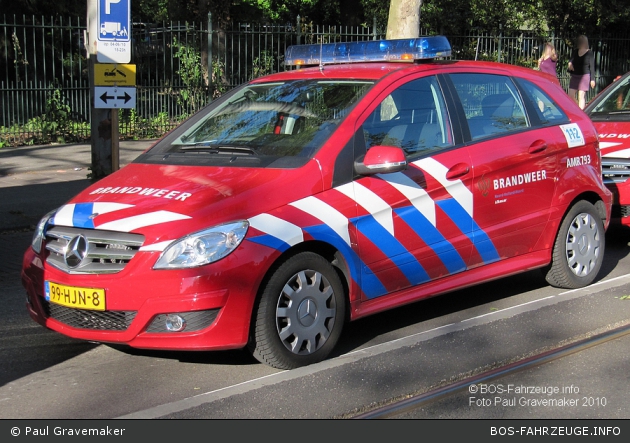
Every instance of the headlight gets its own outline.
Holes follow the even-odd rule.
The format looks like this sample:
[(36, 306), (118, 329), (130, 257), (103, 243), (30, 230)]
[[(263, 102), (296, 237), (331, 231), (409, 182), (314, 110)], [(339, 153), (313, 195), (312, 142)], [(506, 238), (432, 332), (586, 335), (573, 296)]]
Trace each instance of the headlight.
[(39, 254), (42, 248), (42, 244), (45, 238), (45, 232), (48, 224), (55, 214), (56, 210), (53, 210), (46, 214), (38, 223), (34, 232), (31, 244), (32, 248), (35, 252)]
[(189, 235), (178, 240), (169, 245), (154, 265), (154, 269), (177, 269), (197, 267), (217, 261), (228, 255), (237, 248), (246, 235), (249, 225), (247, 221), (236, 222), (217, 226)]

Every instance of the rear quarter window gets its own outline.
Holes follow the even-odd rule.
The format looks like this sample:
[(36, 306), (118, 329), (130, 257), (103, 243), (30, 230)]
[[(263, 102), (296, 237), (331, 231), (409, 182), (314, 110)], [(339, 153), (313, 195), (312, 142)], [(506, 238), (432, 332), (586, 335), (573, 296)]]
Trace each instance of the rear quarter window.
[(510, 77), (501, 75), (489, 74), (464, 73), (450, 75), (460, 101), (463, 107), (472, 140), (477, 140), (498, 135), (503, 133), (521, 130), (530, 126), (522, 99), (518, 90)]
[(529, 108), (535, 112), (542, 125), (555, 125), (569, 122), (568, 117), (556, 102), (544, 91), (538, 86), (527, 80), (519, 79), (517, 80), (523, 91), (525, 100), (529, 102)]

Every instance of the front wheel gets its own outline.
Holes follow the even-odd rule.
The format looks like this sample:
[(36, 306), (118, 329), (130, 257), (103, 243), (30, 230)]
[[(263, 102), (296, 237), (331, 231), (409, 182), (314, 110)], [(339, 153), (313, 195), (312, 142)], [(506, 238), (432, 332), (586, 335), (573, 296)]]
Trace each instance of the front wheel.
[(345, 296), (344, 287), (336, 270), (328, 261), (315, 253), (303, 252), (290, 258), (275, 270), (262, 292), (253, 320), (253, 324), (249, 347), (254, 357), (261, 362), (280, 369), (290, 369), (318, 362), (324, 360), (333, 349), (341, 333), (345, 317)]
[(580, 201), (573, 206), (561, 223), (554, 245), (551, 265), (546, 275), (547, 282), (554, 286), (569, 289), (573, 289), (586, 286), (593, 282), (602, 267), (605, 245), (605, 233), (602, 220), (594, 206), (586, 201)]

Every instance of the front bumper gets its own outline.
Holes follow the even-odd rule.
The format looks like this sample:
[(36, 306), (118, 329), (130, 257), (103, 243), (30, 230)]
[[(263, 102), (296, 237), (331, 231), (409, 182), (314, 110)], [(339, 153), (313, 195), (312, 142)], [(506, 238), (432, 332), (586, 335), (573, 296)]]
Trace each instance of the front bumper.
[[(219, 262), (195, 269), (155, 271), (151, 269), (156, 257), (154, 253), (144, 253), (133, 260), (121, 273), (105, 275), (70, 275), (45, 264), (42, 257), (29, 248), (23, 258), (22, 283), (27, 293), (27, 309), (33, 320), (50, 329), (77, 339), (126, 345), (137, 348), (173, 350), (213, 350), (242, 348), (247, 344), (252, 310), (264, 270), (261, 265), (271, 258), (271, 249), (245, 241), (239, 249)], [(44, 281), (51, 281), (63, 285), (104, 289), (106, 296), (106, 311), (98, 311), (61, 306), (46, 300), (44, 294)], [(167, 314), (178, 314), (186, 320), (186, 326), (181, 332), (170, 332), (164, 327)], [(259, 259), (251, 262), (244, 257), (254, 257)]]
[(626, 226), (630, 226), (630, 160), (618, 158), (602, 158), (603, 179), (604, 183), (613, 195), (612, 213), (611, 217), (614, 221)]
[(607, 188), (612, 192), (613, 197), (611, 217), (614, 222), (630, 227), (630, 180), (622, 183), (606, 183)]

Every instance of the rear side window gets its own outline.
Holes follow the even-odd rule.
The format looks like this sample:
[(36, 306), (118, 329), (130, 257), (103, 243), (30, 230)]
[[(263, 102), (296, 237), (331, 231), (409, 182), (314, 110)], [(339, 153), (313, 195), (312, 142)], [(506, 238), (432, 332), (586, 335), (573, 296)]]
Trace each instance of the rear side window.
[(521, 97), (511, 78), (500, 75), (464, 73), (466, 74), (452, 74), (450, 77), (454, 85), (464, 110), (471, 136), (474, 141), (508, 132), (521, 130), (530, 126)]
[(543, 125), (550, 125), (566, 123), (569, 119), (559, 106), (551, 99), (547, 93), (531, 82), (523, 79), (518, 79), (518, 82), (524, 91), (525, 99), (530, 100), (533, 108), (534, 109)]

